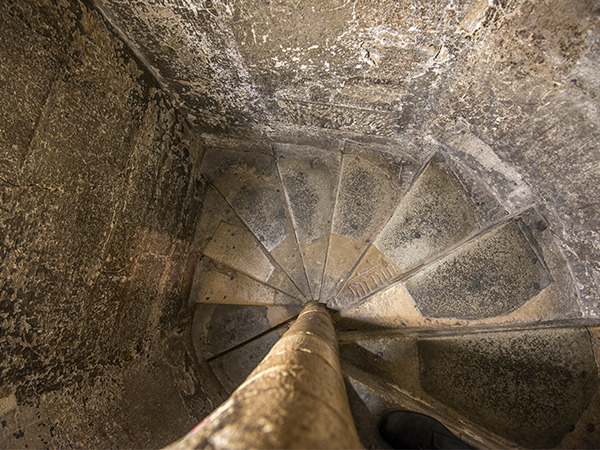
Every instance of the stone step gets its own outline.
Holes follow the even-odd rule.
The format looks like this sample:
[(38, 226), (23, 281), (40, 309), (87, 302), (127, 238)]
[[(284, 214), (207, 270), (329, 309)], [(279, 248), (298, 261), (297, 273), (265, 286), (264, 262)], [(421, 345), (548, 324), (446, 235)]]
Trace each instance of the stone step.
[(288, 211), (274, 156), (263, 154), (213, 150), (207, 151), (203, 161), (202, 172), (221, 194), (243, 222), (295, 284), (304, 297), (310, 298), (310, 290), (301, 255)]
[(547, 328), (504, 332), (482, 333), (421, 339), (417, 342), (420, 376), (423, 389), (431, 396), (481, 426), (525, 448), (554, 448), (562, 442), (579, 421), (599, 388), (598, 370), (589, 331), (584, 328)]
[(523, 223), (517, 219), (512, 219), (495, 229), (471, 241), (456, 251), (431, 264), (408, 279), (405, 284), (408, 291), (415, 301), (417, 307), (425, 317), (436, 318), (480, 319), (505, 315), (515, 310), (537, 295), (552, 282), (552, 278), (544, 262), (533, 248), (522, 230)]
[(321, 294), (320, 298), (330, 302), (340, 288), (346, 277), (365, 250), (375, 234), (388, 219), (396, 204), (406, 180), (403, 175), (414, 170), (414, 164), (410, 159), (372, 151), (364, 151), (354, 146), (344, 150), (334, 213)]
[[(554, 448), (562, 442), (571, 443), (573, 448), (581, 448), (586, 441), (585, 433), (571, 434), (576, 429), (586, 429), (592, 414), (599, 409), (591, 401), (598, 398), (599, 379), (594, 346), (586, 328), (538, 328), (508, 331), (480, 332), (434, 336), (392, 335), (347, 339), (348, 334), (340, 333), (340, 352), (345, 372), (350, 375), (351, 387), (350, 403), (358, 425), (367, 422), (361, 434), (376, 442), (375, 425), (383, 412), (392, 409), (407, 409), (434, 416), (451, 429), (453, 421), (464, 433), (465, 441), (479, 447), (518, 446), (528, 448)], [(486, 438), (492, 441), (478, 443), (471, 438)]]
[[(292, 296), (304, 300), (304, 297), (287, 275), (266, 251), (235, 213), (222, 196), (213, 186), (209, 186), (202, 209), (194, 240), (194, 246), (203, 253), (211, 258), (216, 262), (229, 267)], [(197, 272), (198, 277), (206, 275), (202, 270)], [(239, 281), (241, 277), (235, 277)], [(249, 282), (244, 282), (246, 286)]]
[[(515, 447), (515, 445), (497, 436), (493, 435), (475, 424), (465, 419), (434, 399), (429, 398), (422, 390), (415, 393), (408, 391), (381, 377), (369, 372), (372, 365), (357, 366), (345, 359), (341, 359), (341, 364), (346, 380), (346, 387), (351, 410), (363, 448), (390, 448), (380, 436), (378, 432), (378, 421), (384, 413), (394, 410), (401, 410), (417, 412), (436, 419), (449, 429), (456, 436), (476, 448), (504, 448)], [(423, 393), (423, 398), (418, 397)], [(378, 361), (382, 359), (375, 357)]]
[(277, 164), (297, 239), (304, 263), (313, 299), (319, 299), (329, 239), (329, 235), (341, 162), (341, 154), (337, 151), (318, 149), (313, 147), (288, 144), (275, 144), (273, 148), (278, 159)]
[(200, 361), (214, 357), (261, 335), (295, 317), (300, 313), (302, 306), (257, 306), (225, 304), (214, 304), (198, 303), (195, 308), (192, 332), (192, 338), (196, 352)]
[[(207, 257), (203, 257), (198, 264), (194, 277), (190, 298), (191, 303), (199, 303), (245, 305), (272, 305), (299, 306), (303, 304), (305, 300), (298, 297), (300, 293), (286, 275), (280, 269), (278, 273), (274, 271), (264, 283), (257, 280), (217, 262)], [(289, 295), (289, 291), (294, 292), (297, 295)]]
[(356, 308), (341, 311), (340, 327), (347, 329), (427, 327), (459, 327), (492, 326), (579, 318), (581, 313), (576, 289), (566, 267), (555, 259), (560, 259), (560, 252), (550, 231), (539, 225), (544, 223), (533, 209), (516, 217), (508, 218), (495, 228), (487, 230), (453, 251), (362, 302)]
[(199, 216), (199, 220), (196, 226), (196, 232), (194, 238), (194, 246), (197, 250), (201, 251), (209, 244), (221, 222), (224, 222), (240, 228), (244, 228), (244, 224), (223, 197), (214, 186), (208, 184), (206, 195)]
[(230, 351), (223, 353), (208, 361), (213, 372), (227, 392), (230, 394), (245, 381), (248, 376), (258, 365), (264, 358), (275, 344), (291, 326), (290, 322), (283, 324), (254, 339), (248, 340), (242, 345), (234, 348)]
[(372, 242), (336, 297), (336, 304), (341, 308), (347, 308), (357, 304), (370, 295), (388, 286), (408, 272), (418, 267), (481, 230), (504, 217), (507, 213), (498, 201), (456, 164), (443, 154), (438, 153), (430, 159), (400, 203), (390, 219)]

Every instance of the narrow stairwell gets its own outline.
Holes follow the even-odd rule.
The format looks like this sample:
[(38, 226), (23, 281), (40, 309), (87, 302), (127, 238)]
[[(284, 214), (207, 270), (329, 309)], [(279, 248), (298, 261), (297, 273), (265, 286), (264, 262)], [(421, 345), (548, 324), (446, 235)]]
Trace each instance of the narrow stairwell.
[(196, 304), (193, 337), (198, 359), (214, 373), (228, 393), (234, 392), (288, 328), (308, 300), (325, 303), (335, 319), (348, 395), (361, 442), (365, 448), (388, 448), (377, 434), (377, 419), (389, 409), (408, 409), (434, 416), (468, 443), (480, 448), (516, 447), (545, 448), (585, 446), (586, 418), (598, 404), (597, 330), (580, 326), (577, 288), (544, 217), (533, 207), (519, 211), (508, 210), (468, 169), (440, 150), (424, 161), (416, 161), (396, 149), (390, 153), (348, 142), (342, 150), (275, 143), (270, 154), (218, 150), (208, 150), (201, 170), (209, 186), (194, 243), (203, 256), (197, 267), (190, 300)]

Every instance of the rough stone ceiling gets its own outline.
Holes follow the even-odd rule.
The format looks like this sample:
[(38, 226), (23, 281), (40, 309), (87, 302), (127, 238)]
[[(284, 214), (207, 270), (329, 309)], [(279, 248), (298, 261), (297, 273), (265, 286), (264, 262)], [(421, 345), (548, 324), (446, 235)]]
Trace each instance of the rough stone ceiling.
[(587, 32), (596, 18), (593, 2), (535, 2), (519, 0), (448, 0), (431, 1), (361, 0), (323, 0), (319, 2), (283, 0), (263, 1), (231, 0), (164, 0), (150, 1), (96, 0), (98, 5), (138, 50), (164, 86), (172, 93), (192, 124), (216, 132), (253, 128), (271, 130), (287, 126), (307, 126), (369, 134), (393, 136), (413, 128), (426, 129), (433, 118), (460, 115), (470, 121), (477, 121), (479, 116), (494, 117), (487, 130), (496, 139), (504, 133), (503, 124), (512, 117), (526, 114), (543, 98), (558, 87), (589, 44)]

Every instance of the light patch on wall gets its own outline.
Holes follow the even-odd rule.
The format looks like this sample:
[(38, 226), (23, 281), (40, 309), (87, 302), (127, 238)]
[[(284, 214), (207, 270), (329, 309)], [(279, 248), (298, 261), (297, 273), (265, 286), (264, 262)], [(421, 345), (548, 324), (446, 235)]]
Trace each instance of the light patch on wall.
[(464, 156), (471, 167), (478, 171), (479, 175), (486, 179), (486, 183), (494, 189), (497, 196), (507, 209), (514, 211), (533, 203), (533, 195), (530, 189), (521, 176), (513, 167), (502, 160), (490, 146), (469, 131), (467, 125), (459, 121), (445, 136), (445, 143)]

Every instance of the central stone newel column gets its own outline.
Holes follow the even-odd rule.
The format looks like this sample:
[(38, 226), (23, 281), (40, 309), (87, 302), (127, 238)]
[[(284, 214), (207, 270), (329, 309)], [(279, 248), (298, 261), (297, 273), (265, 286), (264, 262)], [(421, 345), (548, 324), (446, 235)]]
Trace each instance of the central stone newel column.
[(295, 322), (241, 386), (233, 393), (229, 399), (182, 439), (169, 446), (167, 450), (206, 449), (265, 449), (304, 448), (308, 449), (327, 448), (360, 448), (359, 440), (349, 406), (339, 360), (339, 350), (332, 321), (323, 304), (308, 302)]

